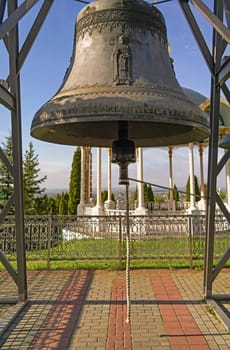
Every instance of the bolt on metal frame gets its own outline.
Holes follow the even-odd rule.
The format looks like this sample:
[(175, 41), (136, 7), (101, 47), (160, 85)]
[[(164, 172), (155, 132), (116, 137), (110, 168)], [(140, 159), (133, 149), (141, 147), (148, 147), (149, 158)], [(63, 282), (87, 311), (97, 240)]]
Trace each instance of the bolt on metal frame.
[[(211, 125), (211, 131), (209, 147), (208, 184), (206, 250), (204, 280), (204, 294), (207, 299), (212, 298), (212, 283), (230, 256), (230, 247), (214, 270), (213, 265), (214, 234), (215, 208), (217, 202), (227, 219), (230, 223), (230, 215), (216, 191), (217, 176), (230, 156), (229, 150), (218, 163), (217, 159), (218, 147), (218, 122), (220, 98), (220, 88), (230, 104), (230, 92), (226, 83), (230, 76), (230, 60), (227, 56), (223, 62), (224, 51), (230, 42), (230, 0), (213, 0), (214, 8), (212, 12), (202, 0), (178, 0), (189, 25), (210, 71), (211, 79), (211, 111), (210, 115)], [(0, 40), (3, 40), (9, 55), (10, 65), (10, 71), (7, 81), (9, 89), (0, 84), (0, 103), (11, 111), (12, 118), (13, 160), (13, 167), (0, 148), (0, 157), (14, 177), (14, 192), (0, 215), (0, 224), (2, 223), (11, 205), (15, 202), (16, 234), (17, 256), (18, 269), (16, 273), (4, 255), (0, 251), (0, 259), (18, 286), (19, 298), (24, 301), (27, 297), (27, 291), (24, 236), (22, 162), (21, 131), (20, 94), (20, 87), (19, 74), (21, 68), (54, 0), (44, 0), (40, 10), (20, 51), (18, 47), (18, 22), (39, 0), (25, 0), (19, 7), (17, 0), (0, 0)], [(209, 49), (189, 4), (192, 4), (213, 27), (213, 34), (212, 53)], [(8, 14), (5, 13), (8, 6)]]

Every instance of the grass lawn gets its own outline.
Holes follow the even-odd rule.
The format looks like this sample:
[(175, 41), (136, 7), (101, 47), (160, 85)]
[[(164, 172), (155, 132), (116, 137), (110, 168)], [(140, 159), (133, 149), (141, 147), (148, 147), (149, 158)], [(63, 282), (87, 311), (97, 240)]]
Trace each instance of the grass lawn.
[[(100, 239), (84, 238), (84, 239), (58, 243), (50, 249), (32, 250), (26, 252), (27, 260), (27, 269), (32, 270), (41, 270), (49, 268), (52, 270), (63, 269), (104, 269), (108, 270), (121, 269), (125, 269), (126, 251), (126, 241), (121, 242), (116, 239)], [(204, 239), (194, 240), (192, 246), (189, 245), (189, 237), (168, 237), (162, 238), (152, 237), (141, 240), (137, 239), (131, 241), (130, 247), (131, 259), (130, 269), (159, 268), (167, 268), (171, 269), (180, 268), (190, 268), (190, 250), (192, 247), (193, 255), (193, 259), (192, 264), (193, 268), (200, 269), (204, 268)], [(216, 240), (215, 245), (215, 252), (218, 248), (219, 255), (221, 256), (229, 243), (227, 238), (226, 240)], [(12, 265), (16, 268), (16, 254), (6, 254)], [(0, 264), (0, 270), (4, 270), (3, 264)], [(47, 266), (47, 259), (50, 255), (49, 264)], [(226, 267), (230, 266), (229, 263)]]

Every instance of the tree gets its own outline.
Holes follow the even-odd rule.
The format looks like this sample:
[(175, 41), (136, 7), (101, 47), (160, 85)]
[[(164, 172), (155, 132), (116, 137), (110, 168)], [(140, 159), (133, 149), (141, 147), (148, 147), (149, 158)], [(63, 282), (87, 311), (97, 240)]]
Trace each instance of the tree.
[(106, 190), (102, 191), (101, 196), (103, 204), (108, 198), (108, 192), (109, 191)]
[(226, 197), (226, 192), (225, 192), (219, 188), (218, 191), (218, 193), (221, 199), (224, 201), (224, 200)]
[[(109, 191), (105, 190), (103, 191), (102, 191), (101, 195), (102, 201), (103, 203), (107, 201), (108, 199), (108, 192)], [(111, 193), (111, 200), (115, 202), (115, 197), (114, 193)]]
[[(174, 183), (173, 192), (173, 200), (178, 201), (179, 201), (179, 193), (176, 185)], [(168, 199), (170, 199), (170, 190), (168, 193)]]
[[(10, 173), (5, 164), (1, 159), (0, 162), (0, 191), (1, 199), (8, 199), (11, 194), (13, 191), (14, 180), (12, 175)], [(6, 143), (2, 143), (2, 147), (1, 148), (11, 164), (13, 164), (13, 159), (12, 142), (12, 138), (13, 137), (10, 136), (6, 137)]]
[(48, 208), (49, 200), (47, 194), (43, 195), (45, 196), (40, 196), (35, 198), (34, 203), (34, 213), (37, 215), (47, 215), (48, 213)]
[(154, 200), (154, 196), (151, 185), (149, 185), (145, 183), (144, 186), (144, 200), (145, 204), (147, 202), (153, 202)]
[(148, 202), (148, 186), (145, 182), (144, 187), (144, 203)]
[[(68, 214), (68, 210), (69, 194), (67, 193), (62, 193), (59, 198), (59, 204), (58, 211), (58, 215), (66, 215)], [(76, 212), (75, 213), (76, 215)]]
[[(200, 200), (201, 199), (200, 194), (200, 190), (199, 188), (197, 176), (194, 176), (195, 186), (195, 198), (196, 202)], [(190, 177), (189, 175), (186, 185), (186, 202), (190, 202)]]
[(80, 202), (80, 197), (81, 177), (81, 151), (80, 147), (78, 147), (74, 154), (72, 164), (70, 180), (69, 187), (69, 191), (68, 210), (68, 214), (73, 215), (75, 215), (77, 211), (77, 206)]
[(175, 201), (179, 201), (179, 193), (176, 185), (174, 183), (173, 194), (173, 198)]
[(36, 214), (35, 199), (41, 195), (46, 189), (39, 186), (46, 180), (47, 176), (39, 178), (39, 174), (40, 170), (39, 165), (38, 155), (35, 154), (34, 148), (32, 142), (30, 141), (28, 150), (26, 150), (24, 157), (23, 165), (24, 175), (24, 194), (25, 214)]
[(154, 194), (152, 190), (152, 186), (150, 185), (148, 185), (148, 201), (150, 202), (154, 202)]
[[(14, 188), (14, 180), (12, 175), (3, 161), (3, 160), (0, 159), (0, 209), (3, 209), (8, 199), (12, 193)], [(5, 143), (2, 143), (2, 147), (1, 148), (11, 165), (13, 165), (13, 158), (12, 141), (12, 137), (8, 136)], [(14, 212), (14, 206), (12, 206), (9, 212), (9, 214), (13, 214)]]
[(138, 193), (137, 187), (136, 185), (135, 191), (133, 196), (133, 200), (134, 202), (137, 201)]
[(57, 200), (55, 198), (51, 197), (49, 198), (48, 207), (48, 213), (51, 215), (57, 215), (58, 213)]

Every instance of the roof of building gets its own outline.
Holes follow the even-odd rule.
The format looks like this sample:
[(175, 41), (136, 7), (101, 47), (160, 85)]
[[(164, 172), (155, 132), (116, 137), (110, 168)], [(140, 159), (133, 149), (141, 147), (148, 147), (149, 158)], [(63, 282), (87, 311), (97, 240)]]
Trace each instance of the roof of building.
[(207, 100), (209, 99), (200, 93), (194, 90), (188, 88), (182, 87), (183, 91), (189, 98), (192, 102), (198, 106), (203, 103)]

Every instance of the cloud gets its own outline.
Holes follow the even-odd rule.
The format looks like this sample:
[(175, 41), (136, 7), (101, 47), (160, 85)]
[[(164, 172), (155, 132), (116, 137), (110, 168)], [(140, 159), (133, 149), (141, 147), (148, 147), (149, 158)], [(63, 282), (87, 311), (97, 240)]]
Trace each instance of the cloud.
[(61, 190), (64, 189), (68, 190), (69, 184), (70, 173), (69, 169), (65, 168), (67, 169), (56, 169), (50, 170), (52, 169), (46, 169), (46, 171), (41, 171), (40, 175), (42, 176), (47, 175), (47, 179), (44, 183), (44, 187), (47, 189), (53, 189), (60, 188)]

